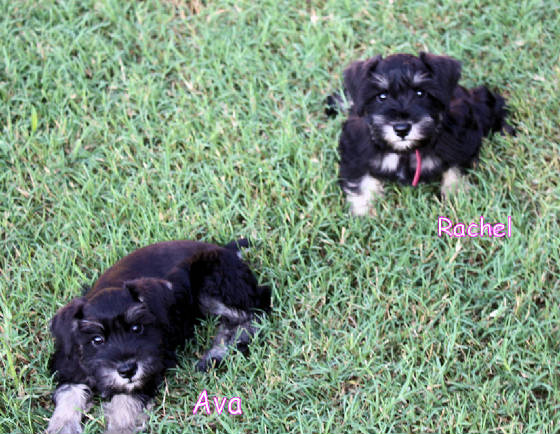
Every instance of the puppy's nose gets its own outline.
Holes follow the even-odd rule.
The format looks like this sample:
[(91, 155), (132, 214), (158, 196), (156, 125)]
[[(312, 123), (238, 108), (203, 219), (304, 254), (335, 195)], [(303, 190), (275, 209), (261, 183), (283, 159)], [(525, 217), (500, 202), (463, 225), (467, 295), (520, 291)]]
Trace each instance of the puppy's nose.
[(129, 379), (133, 377), (134, 376), (136, 372), (138, 367), (136, 362), (134, 361), (128, 361), (120, 363), (117, 367), (117, 371), (120, 375), (121, 377)]
[(410, 123), (406, 122), (407, 123), (398, 123), (393, 125), (393, 128), (396, 134), (403, 139), (405, 138), (410, 131), (412, 126)]

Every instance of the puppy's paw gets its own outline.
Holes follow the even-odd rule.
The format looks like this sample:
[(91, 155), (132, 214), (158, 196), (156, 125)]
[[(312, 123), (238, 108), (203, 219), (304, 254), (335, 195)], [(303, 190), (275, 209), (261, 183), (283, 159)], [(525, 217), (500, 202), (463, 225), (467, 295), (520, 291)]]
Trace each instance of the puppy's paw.
[(458, 168), (453, 167), (444, 172), (442, 179), (441, 193), (444, 198), (447, 198), (453, 195), (467, 193), (470, 188), (465, 176), (463, 176)]
[(53, 399), (55, 403), (55, 410), (49, 422), (46, 432), (48, 434), (80, 434), (83, 430), (81, 425), (81, 421), (83, 412), (88, 410), (91, 404), (91, 390), (84, 384), (61, 384), (54, 393)]
[(355, 190), (353, 191), (346, 188), (344, 189), (347, 195), (347, 200), (350, 205), (351, 214), (355, 216), (364, 216), (369, 214), (372, 205), (372, 201), (376, 199), (384, 197), (384, 191), (382, 182), (375, 178), (368, 176), (364, 176), (358, 184), (348, 183), (348, 187)]
[[(350, 212), (353, 216), (360, 217), (369, 215), (372, 207), (372, 198), (366, 201), (360, 200), (353, 200), (350, 198), (346, 198), (350, 204)], [(382, 195), (378, 196), (382, 198)]]
[(144, 425), (138, 426), (116, 426), (107, 427), (107, 428), (104, 434), (135, 434), (139, 432), (143, 429)]
[(105, 434), (132, 434), (136, 433), (144, 428), (147, 421), (148, 417), (144, 412), (144, 405), (140, 399), (132, 395), (124, 394), (118, 394), (113, 396), (110, 402), (105, 404), (104, 409), (107, 426)]
[(212, 348), (198, 361), (195, 368), (199, 372), (208, 372), (211, 368), (219, 366), (222, 362), (228, 349), (224, 348)]
[(213, 365), (213, 361), (209, 359), (205, 359), (203, 358), (198, 361), (195, 367), (196, 371), (204, 373), (208, 372)]
[(53, 415), (49, 422), (48, 426), (44, 434), (81, 434), (83, 431), (81, 424), (81, 418), (76, 417), (67, 419), (63, 417), (58, 417), (57, 415)]

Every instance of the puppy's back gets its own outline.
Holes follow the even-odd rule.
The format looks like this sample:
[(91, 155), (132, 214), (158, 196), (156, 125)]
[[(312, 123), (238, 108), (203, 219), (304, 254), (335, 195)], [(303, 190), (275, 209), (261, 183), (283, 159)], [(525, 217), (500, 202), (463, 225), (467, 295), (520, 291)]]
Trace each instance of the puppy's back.
[(153, 244), (134, 251), (119, 261), (103, 273), (96, 282), (92, 288), (92, 292), (109, 287), (121, 287), (125, 281), (145, 277), (164, 278), (178, 262), (203, 251), (217, 248), (217, 245), (208, 243), (186, 240), (178, 241), (166, 241)]

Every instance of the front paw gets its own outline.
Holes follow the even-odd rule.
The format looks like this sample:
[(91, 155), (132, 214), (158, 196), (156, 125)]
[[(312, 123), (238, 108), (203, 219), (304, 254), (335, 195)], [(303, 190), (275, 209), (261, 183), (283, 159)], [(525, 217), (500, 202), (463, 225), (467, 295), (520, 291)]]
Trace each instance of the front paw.
[(135, 434), (142, 430), (143, 426), (110, 426), (112, 427), (107, 427), (105, 434)]
[(345, 190), (347, 200), (350, 205), (351, 214), (355, 216), (364, 216), (370, 213), (373, 200), (384, 196), (384, 192), (383, 183), (379, 180), (368, 175), (366, 175), (357, 182), (347, 182), (343, 189)]
[(83, 431), (80, 420), (75, 418), (66, 419), (62, 417), (58, 417), (54, 415), (49, 422), (48, 426), (44, 434), (81, 434)]
[(105, 417), (108, 424), (104, 434), (133, 434), (138, 432), (144, 428), (148, 419), (147, 415), (144, 411), (144, 405), (140, 399), (132, 395), (124, 394), (118, 394), (113, 396), (110, 402), (104, 405)]
[(134, 434), (139, 432), (145, 428), (148, 417), (146, 414), (143, 413), (136, 416), (135, 420), (113, 420), (109, 422), (105, 431), (105, 434)]
[(46, 434), (80, 434), (83, 430), (81, 424), (82, 415), (84, 411), (87, 411), (90, 405), (91, 391), (85, 384), (61, 384), (54, 393), (53, 400), (55, 403), (55, 409), (46, 430)]
[(364, 216), (369, 215), (372, 207), (372, 199), (366, 201), (362, 200), (352, 200), (348, 197), (348, 202), (350, 202), (350, 212), (353, 216), (360, 217)]
[(470, 189), (469, 185), (466, 180), (465, 176), (463, 176), (458, 168), (450, 168), (443, 174), (441, 188), (441, 193), (444, 198), (448, 198), (453, 195), (467, 193)]
[(111, 427), (107, 427), (105, 434), (135, 434), (139, 432), (142, 428), (143, 427), (139, 427), (133, 426), (135, 427), (125, 426), (124, 427), (118, 426), (113, 426)]

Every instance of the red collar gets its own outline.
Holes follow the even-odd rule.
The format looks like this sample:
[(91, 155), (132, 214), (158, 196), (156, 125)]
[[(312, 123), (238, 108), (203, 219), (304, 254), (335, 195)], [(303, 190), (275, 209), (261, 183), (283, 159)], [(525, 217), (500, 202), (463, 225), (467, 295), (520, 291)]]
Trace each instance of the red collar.
[(415, 172), (412, 184), (413, 187), (416, 187), (419, 181), (421, 169), (421, 160), (420, 151), (417, 149), (415, 150), (417, 163)]

